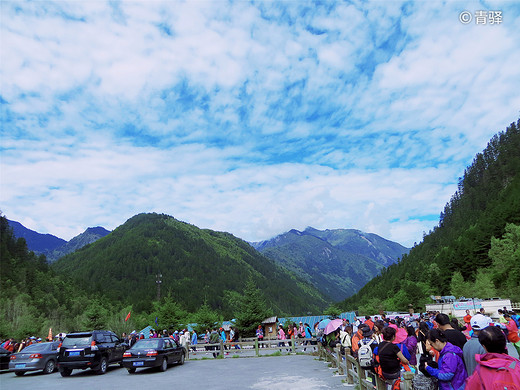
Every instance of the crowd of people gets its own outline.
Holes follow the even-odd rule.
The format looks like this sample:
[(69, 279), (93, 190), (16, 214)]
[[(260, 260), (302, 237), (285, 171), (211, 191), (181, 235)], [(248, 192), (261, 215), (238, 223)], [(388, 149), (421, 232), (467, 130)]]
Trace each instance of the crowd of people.
[(518, 313), (504, 309), (498, 310), (499, 318), (497, 322), (493, 322), (490, 317), (486, 316), (484, 310), (472, 314), (467, 309), (463, 324), (443, 313), (431, 312), (415, 317), (402, 318), (397, 317), (391, 319), (384, 316), (366, 316), (364, 321), (356, 317), (352, 324), (347, 320), (335, 331), (326, 335), (318, 335), (324, 345), (332, 347), (340, 346), (341, 353), (347, 353), (357, 358), (361, 368), (372, 372), (386, 381), (388, 388), (399, 388), (399, 382), (404, 371), (416, 372), (428, 381), (430, 388), (449, 389), (491, 389), (493, 384), (498, 382), (501, 389), (520, 389), (520, 360), (508, 355), (508, 342), (520, 353), (519, 318)]
[[(476, 314), (467, 310), (462, 324), (445, 314), (437, 312), (430, 312), (417, 316), (388, 318), (384, 315), (354, 319), (351, 323), (346, 319), (333, 331), (327, 333), (316, 323), (313, 328), (307, 323), (279, 325), (277, 329), (278, 348), (289, 347), (298, 343), (305, 346), (316, 343), (315, 338), (326, 347), (340, 347), (341, 354), (349, 354), (358, 359), (361, 368), (373, 372), (385, 380), (389, 388), (395, 387), (405, 370), (422, 374), (441, 390), (464, 389), (491, 389), (493, 383), (499, 383), (501, 389), (520, 389), (520, 360), (508, 355), (507, 342), (511, 343), (520, 356), (520, 315), (505, 308), (498, 310), (498, 322), (493, 322), (482, 309)], [(223, 342), (225, 351), (231, 348), (240, 349), (238, 329), (231, 327), (227, 332), (221, 327), (206, 330), (200, 337), (195, 331), (189, 332), (187, 328), (180, 331), (149, 331), (149, 338), (169, 337), (186, 348), (196, 349), (198, 343), (208, 344), (204, 349), (213, 351), (213, 356), (218, 357), (220, 348), (213, 345)], [(19, 352), (29, 345), (44, 341), (33, 336), (19, 342), (9, 338), (0, 343), (0, 347), (12, 352)], [(122, 339), (131, 346), (146, 335), (135, 331), (128, 334), (122, 333)], [(264, 328), (260, 324), (256, 330), (256, 336), (262, 347), (264, 339)], [(53, 341), (51, 330), (45, 341)], [(508, 381), (512, 382), (515, 387), (510, 387)], [(63, 338), (62, 333), (55, 338)]]

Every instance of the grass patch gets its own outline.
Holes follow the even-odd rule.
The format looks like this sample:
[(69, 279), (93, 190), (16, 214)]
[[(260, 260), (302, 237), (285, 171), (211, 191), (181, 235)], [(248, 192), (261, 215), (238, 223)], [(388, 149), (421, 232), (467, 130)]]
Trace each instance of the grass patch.
[(282, 356), (282, 352), (278, 351), (275, 352), (271, 354), (260, 355), (260, 357), (267, 357), (278, 356)]

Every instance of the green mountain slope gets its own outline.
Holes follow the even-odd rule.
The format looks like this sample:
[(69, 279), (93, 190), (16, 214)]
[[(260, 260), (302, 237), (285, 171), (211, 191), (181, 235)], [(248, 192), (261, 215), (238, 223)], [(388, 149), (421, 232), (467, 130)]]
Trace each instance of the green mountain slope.
[(342, 300), (358, 291), (364, 284), (380, 272), (384, 265), (392, 264), (397, 261), (398, 256), (409, 251), (397, 243), (393, 243), (376, 235), (363, 233), (357, 230), (339, 229), (322, 231), (309, 227), (303, 232), (292, 230), (267, 241), (253, 244), (261, 253), (306, 279), (322, 292), (336, 301)]
[(150, 214), (141, 214), (133, 217), (110, 234), (70, 255), (65, 256), (52, 265), (55, 270), (72, 278), (83, 288), (89, 291), (99, 291), (112, 300), (120, 300), (132, 304), (137, 311), (145, 310), (156, 297), (156, 274), (162, 274), (161, 294), (170, 294), (184, 309), (195, 312), (205, 300), (212, 307), (225, 315), (232, 315), (233, 303), (226, 300), (226, 291), (242, 293), (248, 276), (252, 275), (254, 282), (263, 292), (277, 314), (318, 312), (328, 304), (327, 300), (314, 288), (260, 254), (245, 242), (227, 233), (199, 229), (195, 226), (178, 221), (168, 215)]
[[(483, 152), (477, 155), (460, 180), (458, 189), (441, 214), (439, 225), (432, 231), (398, 263), (387, 268), (380, 275), (369, 282), (356, 294), (337, 306), (344, 310), (355, 308), (368, 312), (376, 312), (381, 309), (392, 310), (405, 310), (410, 305), (421, 309), (429, 300), (429, 295), (452, 295), (485, 298), (495, 296), (520, 300), (520, 262), (515, 260), (519, 256), (514, 247), (514, 237), (520, 223), (520, 120), (492, 138)], [(507, 232), (504, 239), (509, 249), (503, 250), (500, 238)]]
[(109, 234), (111, 232), (101, 227), (89, 227), (84, 232), (79, 235), (74, 237), (63, 245), (53, 250), (46, 253), (47, 260), (51, 263), (62, 257), (79, 249), (91, 243), (96, 241), (101, 238)]

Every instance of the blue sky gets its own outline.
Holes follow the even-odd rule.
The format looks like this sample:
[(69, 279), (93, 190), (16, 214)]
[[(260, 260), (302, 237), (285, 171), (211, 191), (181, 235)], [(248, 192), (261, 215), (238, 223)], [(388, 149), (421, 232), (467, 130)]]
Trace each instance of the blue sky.
[[(457, 179), (494, 134), (519, 118), (520, 9), (518, 2), (434, 1), (303, 2), (287, 1), (100, 2), (1, 1), (1, 112), (0, 207), (4, 215), (32, 229), (69, 239), (93, 225), (113, 229), (138, 212), (161, 212), (201, 227), (227, 231), (249, 241), (265, 240), (293, 228), (357, 228), (410, 246), (436, 225), (441, 211), (457, 188)], [(486, 24), (476, 24), (477, 11), (487, 11)], [(458, 18), (464, 10), (473, 19), (465, 25)], [(502, 11), (501, 24), (496, 22), (494, 11)]]

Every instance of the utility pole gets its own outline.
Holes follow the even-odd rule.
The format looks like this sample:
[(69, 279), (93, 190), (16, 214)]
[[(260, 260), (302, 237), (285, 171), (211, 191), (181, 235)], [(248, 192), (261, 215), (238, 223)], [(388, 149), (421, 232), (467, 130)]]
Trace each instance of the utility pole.
[(162, 275), (163, 274), (159, 273), (156, 275), (157, 293), (157, 300), (159, 303), (160, 299), (160, 289), (162, 281)]

